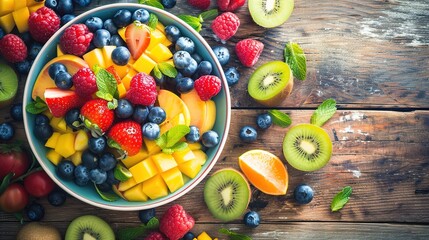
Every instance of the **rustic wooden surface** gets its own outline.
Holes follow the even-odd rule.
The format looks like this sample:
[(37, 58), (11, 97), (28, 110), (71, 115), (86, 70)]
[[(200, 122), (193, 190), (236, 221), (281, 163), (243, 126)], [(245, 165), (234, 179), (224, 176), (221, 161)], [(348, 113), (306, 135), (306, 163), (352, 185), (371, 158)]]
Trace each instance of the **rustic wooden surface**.
[[(296, 0), (292, 17), (282, 26), (274, 29), (264, 29), (253, 23), (246, 7), (236, 11), (242, 23), (239, 32), (225, 44), (232, 52), (232, 60), (229, 65), (238, 67), (242, 77), (238, 84), (230, 88), (233, 109), (230, 134), (221, 158), (212, 171), (226, 167), (238, 168), (237, 157), (248, 150), (258, 148), (270, 151), (284, 159), (281, 148), (282, 139), (287, 130), (276, 126), (264, 131), (259, 131), (258, 142), (246, 145), (239, 140), (238, 131), (245, 124), (254, 125), (257, 114), (267, 110), (255, 103), (247, 94), (247, 79), (256, 67), (269, 60), (282, 59), (283, 47), (289, 41), (299, 42), (307, 54), (308, 77), (304, 82), (296, 81), (292, 94), (284, 104), (276, 107), (289, 114), (295, 124), (308, 121), (313, 109), (326, 98), (336, 98), (340, 111), (324, 126), (333, 141), (333, 157), (326, 167), (316, 172), (306, 173), (298, 171), (287, 165), (290, 177), (289, 189), (285, 196), (269, 196), (253, 189), (253, 197), (249, 208), (258, 210), (262, 219), (262, 225), (255, 229), (246, 228), (239, 220), (226, 224), (213, 219), (205, 208), (202, 193), (203, 182), (185, 196), (175, 202), (184, 206), (196, 220), (195, 232), (207, 231), (211, 236), (219, 236), (217, 229), (224, 227), (249, 235), (256, 239), (429, 239), (429, 139), (429, 0), (367, 0), (359, 1), (343, 0), (334, 2), (317, 0), (311, 1)], [(98, 209), (70, 197), (64, 206), (57, 208), (50, 206), (46, 199), (37, 200), (46, 207), (45, 222), (51, 223), (64, 232), (68, 224), (73, 218), (86, 213), (96, 214), (108, 220), (114, 229), (125, 226), (133, 226), (139, 223), (137, 212), (120, 212)], [(258, 63), (252, 69), (240, 66), (233, 52), (234, 44), (247, 36), (258, 39), (265, 43), (265, 49)], [(293, 188), (302, 181), (309, 184), (315, 189), (315, 197), (309, 205), (295, 205), (292, 194)], [(332, 197), (345, 185), (353, 186), (353, 193), (349, 202), (340, 212), (331, 213), (329, 208)], [(20, 226), (11, 214), (0, 213), (0, 239), (13, 239)], [(184, 0), (178, 0), (179, 4), (170, 12), (192, 14), (200, 13), (187, 5)], [(204, 28), (201, 33), (212, 46), (222, 43), (215, 42), (208, 23), (204, 23)], [(0, 111), (0, 122), (11, 120), (7, 108)], [(15, 122), (18, 134), (16, 138), (25, 139), (23, 125)], [(112, 1), (102, 0), (93, 0), (91, 8)], [(22, 78), (20, 87), (21, 91), (16, 103), (20, 101), (25, 82)], [(161, 213), (169, 206), (164, 206), (156, 210)]]

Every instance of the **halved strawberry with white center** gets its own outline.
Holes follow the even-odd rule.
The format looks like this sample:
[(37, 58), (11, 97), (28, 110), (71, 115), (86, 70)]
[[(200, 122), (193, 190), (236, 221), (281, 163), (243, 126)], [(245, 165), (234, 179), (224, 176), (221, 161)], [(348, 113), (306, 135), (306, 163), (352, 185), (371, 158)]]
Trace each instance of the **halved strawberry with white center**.
[(150, 30), (148, 26), (137, 21), (134, 22), (127, 26), (125, 33), (125, 37), (127, 46), (130, 51), (131, 54), (134, 59), (138, 59), (146, 49), (148, 46), (150, 42)]
[(82, 106), (83, 104), (82, 98), (77, 95), (75, 91), (71, 90), (64, 90), (56, 88), (46, 88), (44, 94), (45, 101), (50, 111), (54, 117), (61, 117), (65, 115), (69, 110)]

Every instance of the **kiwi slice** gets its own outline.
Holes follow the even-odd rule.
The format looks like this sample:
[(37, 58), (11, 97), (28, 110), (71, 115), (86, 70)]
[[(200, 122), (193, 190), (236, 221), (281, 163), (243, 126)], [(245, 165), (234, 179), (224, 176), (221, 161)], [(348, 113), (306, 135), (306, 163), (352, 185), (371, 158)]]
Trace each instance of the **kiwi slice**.
[(85, 239), (98, 240), (111, 239), (115, 239), (115, 235), (111, 227), (102, 219), (96, 216), (92, 215), (84, 215), (79, 217), (78, 217), (71, 222), (66, 231), (65, 240), (78, 240)]
[(7, 106), (12, 103), (17, 93), (18, 87), (18, 79), (17, 75), (13, 69), (8, 65), (4, 63), (0, 62), (0, 108)]
[(325, 166), (330, 159), (332, 152), (332, 143), (328, 134), (323, 128), (312, 124), (298, 124), (290, 129), (285, 136), (283, 142), (283, 154), (290, 165), (295, 168), (302, 171), (315, 171)]
[(207, 206), (213, 217), (226, 222), (239, 218), (246, 210), (250, 200), (251, 194), (249, 184), (243, 175), (236, 170), (231, 168), (225, 168), (214, 173), (206, 182), (204, 188), (204, 199)]
[(249, 10), (253, 20), (260, 26), (267, 28), (272, 28), (280, 25), (284, 23), (290, 16), (293, 10), (294, 6), (294, 0), (249, 0), (248, 3)]
[(290, 93), (293, 87), (293, 75), (291, 70), (288, 64), (284, 62), (280, 61), (272, 61), (267, 63), (266, 63), (257, 68), (251, 76), (248, 83), (248, 92), (250, 96), (258, 102), (264, 105), (269, 106), (274, 106), (282, 103)]

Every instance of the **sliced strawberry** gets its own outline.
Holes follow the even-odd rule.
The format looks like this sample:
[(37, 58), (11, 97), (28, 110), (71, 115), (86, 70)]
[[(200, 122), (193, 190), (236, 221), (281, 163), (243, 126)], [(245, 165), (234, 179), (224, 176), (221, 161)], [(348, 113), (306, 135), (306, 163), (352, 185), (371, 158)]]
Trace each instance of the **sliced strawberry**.
[(132, 56), (134, 59), (138, 59), (146, 49), (148, 46), (150, 42), (150, 31), (148, 27), (144, 24), (137, 22), (135, 22), (127, 26), (125, 33), (126, 42), (127, 46), (130, 51)]
[(50, 111), (54, 117), (61, 117), (65, 115), (68, 110), (82, 106), (83, 102), (81, 98), (77, 95), (75, 91), (71, 90), (64, 90), (56, 88), (47, 88), (44, 93), (45, 101)]

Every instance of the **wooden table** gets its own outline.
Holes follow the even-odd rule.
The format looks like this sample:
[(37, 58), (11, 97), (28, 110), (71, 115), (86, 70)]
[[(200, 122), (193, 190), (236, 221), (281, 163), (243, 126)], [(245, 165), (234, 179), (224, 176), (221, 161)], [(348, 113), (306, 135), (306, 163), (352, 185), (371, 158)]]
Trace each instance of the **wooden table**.
[[(324, 126), (333, 141), (333, 156), (327, 166), (318, 171), (306, 173), (298, 171), (287, 165), (290, 177), (289, 188), (285, 196), (269, 196), (252, 188), (253, 196), (249, 207), (260, 212), (262, 223), (257, 229), (249, 229), (238, 220), (227, 224), (214, 220), (206, 209), (202, 195), (204, 182), (189, 193), (175, 202), (181, 204), (196, 219), (195, 234), (205, 230), (212, 236), (223, 237), (216, 232), (223, 226), (259, 239), (429, 239), (429, 10), (429, 0), (373, 0), (307, 1), (297, 0), (291, 18), (282, 26), (272, 29), (265, 29), (254, 24), (245, 6), (236, 11), (242, 23), (239, 32), (225, 44), (232, 52), (231, 66), (237, 66), (242, 75), (239, 84), (230, 88), (232, 103), (232, 117), (230, 134), (222, 156), (212, 171), (227, 167), (238, 168), (237, 157), (248, 150), (257, 148), (267, 150), (283, 158), (281, 145), (283, 136), (289, 130), (275, 126), (259, 133), (257, 143), (243, 144), (238, 137), (238, 130), (245, 124), (255, 126), (255, 117), (267, 109), (253, 101), (247, 93), (247, 80), (254, 69), (263, 63), (272, 60), (282, 60), (284, 45), (289, 41), (298, 42), (305, 50), (308, 60), (308, 76), (306, 81), (296, 81), (292, 94), (284, 104), (275, 107), (291, 116), (294, 124), (308, 121), (314, 109), (326, 98), (337, 99), (339, 109), (332, 119)], [(99, 209), (70, 197), (64, 206), (57, 208), (50, 206), (45, 198), (38, 201), (46, 207), (46, 214), (43, 220), (58, 227), (63, 233), (71, 220), (83, 214), (96, 214), (107, 220), (114, 229), (140, 224), (136, 212), (121, 212)], [(252, 68), (244, 68), (238, 61), (233, 51), (236, 42), (249, 36), (265, 43), (265, 49), (258, 63)], [(11, 214), (0, 213), (0, 239), (13, 239), (20, 226)], [(293, 188), (303, 182), (311, 185), (316, 193), (313, 201), (307, 205), (297, 205), (293, 199)], [(349, 202), (341, 211), (332, 213), (329, 206), (334, 195), (349, 184), (354, 190)], [(170, 11), (174, 13), (199, 14), (183, 0), (179, 0), (180, 4)], [(201, 33), (211, 45), (217, 45), (207, 22)], [(18, 131), (17, 139), (25, 139), (23, 124), (14, 123)], [(111, 2), (106, 0), (94, 0), (88, 9)], [(7, 110), (1, 110), (0, 121), (11, 120)], [(23, 91), (25, 79), (21, 79), (20, 95)], [(157, 208), (158, 213), (163, 213), (168, 206)]]

